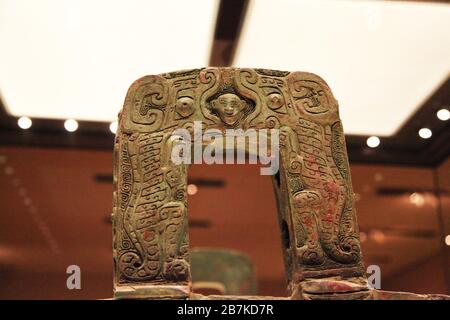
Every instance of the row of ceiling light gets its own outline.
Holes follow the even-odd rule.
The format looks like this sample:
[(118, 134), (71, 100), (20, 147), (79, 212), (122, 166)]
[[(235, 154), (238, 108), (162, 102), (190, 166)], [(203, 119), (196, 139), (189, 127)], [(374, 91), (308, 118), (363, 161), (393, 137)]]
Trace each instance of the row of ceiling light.
[[(379, 146), (381, 142), (380, 138), (376, 136), (371, 136), (367, 138), (366, 142), (367, 146), (371, 148), (375, 148)], [(444, 108), (439, 110), (436, 113), (437, 118), (442, 121), (446, 121), (450, 119), (450, 111)], [(432, 135), (432, 130), (429, 128), (424, 127), (420, 129), (419, 128), (418, 133), (419, 137), (423, 139), (429, 139)]]
[[(69, 132), (74, 132), (78, 129), (79, 125), (77, 121), (73, 119), (67, 119), (69, 120), (65, 120), (64, 125), (65, 130)], [(18, 125), (20, 128), (25, 130), (31, 128), (32, 124), (32, 120), (28, 117), (23, 116), (18, 119)], [(119, 122), (115, 121), (110, 123), (109, 128), (111, 132), (115, 134), (117, 130), (118, 123)]]
[[(69, 132), (75, 132), (78, 128), (78, 121), (71, 119), (69, 119), (64, 122), (64, 128)], [(32, 120), (28, 117), (20, 117), (18, 120), (18, 126), (25, 130), (31, 128), (32, 124)], [(371, 148), (375, 148), (379, 146), (381, 142), (379, 137), (375, 136), (369, 136), (366, 141), (367, 146)], [(450, 111), (447, 109), (439, 109), (436, 114), (437, 118), (442, 121), (446, 121), (450, 119)], [(432, 133), (431, 129), (423, 127), (418, 131), (418, 135), (423, 139), (427, 139), (431, 137)], [(115, 122), (111, 122), (109, 128), (112, 133), (116, 134), (118, 124), (116, 120)]]

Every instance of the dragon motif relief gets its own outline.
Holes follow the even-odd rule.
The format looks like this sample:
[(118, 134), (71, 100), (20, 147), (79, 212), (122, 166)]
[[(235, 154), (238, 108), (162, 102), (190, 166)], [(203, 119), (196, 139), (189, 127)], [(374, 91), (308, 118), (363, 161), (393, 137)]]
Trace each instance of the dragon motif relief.
[(128, 92), (120, 119), (115, 146), (114, 237), (115, 285), (116, 296), (189, 297), (190, 275), (186, 190), (187, 166), (174, 164), (170, 159), (171, 150), (177, 142), (170, 139), (171, 133), (178, 128), (192, 130), (194, 121), (201, 121), (203, 130), (212, 128), (224, 131), (229, 128), (248, 129), (278, 129), (280, 133), (280, 171), (274, 178), (285, 262), (292, 295), (304, 289), (304, 284), (328, 277), (338, 284), (342, 281), (355, 282), (354, 290), (366, 290), (353, 197), (350, 174), (342, 126), (339, 119), (337, 103), (325, 82), (316, 75), (303, 72), (290, 72), (261, 69), (207, 68), (168, 73), (156, 76), (146, 76), (133, 83)]

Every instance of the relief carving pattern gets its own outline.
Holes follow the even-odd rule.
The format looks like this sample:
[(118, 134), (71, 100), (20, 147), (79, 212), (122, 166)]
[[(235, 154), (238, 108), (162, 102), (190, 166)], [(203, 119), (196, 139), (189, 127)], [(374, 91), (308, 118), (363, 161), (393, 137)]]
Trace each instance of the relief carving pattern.
[(171, 132), (177, 128), (192, 129), (193, 121), (203, 121), (203, 130), (211, 128), (222, 130), (229, 128), (280, 129), (280, 172), (274, 179), (287, 275), (292, 291), (307, 279), (319, 279), (326, 276), (364, 279), (364, 275), (350, 174), (342, 126), (339, 119), (337, 103), (325, 82), (316, 75), (303, 72), (289, 72), (261, 69), (209, 68), (182, 71), (144, 77), (133, 83), (128, 92), (122, 112), (115, 145), (114, 239), (115, 289), (119, 290), (125, 286), (142, 285), (150, 289), (160, 286), (189, 286), (190, 281), (186, 190), (187, 166), (171, 163), (170, 155), (174, 142), (169, 139)]

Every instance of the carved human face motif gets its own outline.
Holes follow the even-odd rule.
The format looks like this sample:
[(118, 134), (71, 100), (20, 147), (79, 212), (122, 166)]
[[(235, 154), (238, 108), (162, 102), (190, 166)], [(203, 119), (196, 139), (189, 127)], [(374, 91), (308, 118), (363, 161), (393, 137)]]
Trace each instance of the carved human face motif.
[(217, 98), (211, 102), (212, 110), (215, 111), (223, 122), (229, 126), (235, 125), (244, 115), (243, 111), (246, 106), (246, 102), (238, 96), (232, 93), (228, 93), (221, 95)]

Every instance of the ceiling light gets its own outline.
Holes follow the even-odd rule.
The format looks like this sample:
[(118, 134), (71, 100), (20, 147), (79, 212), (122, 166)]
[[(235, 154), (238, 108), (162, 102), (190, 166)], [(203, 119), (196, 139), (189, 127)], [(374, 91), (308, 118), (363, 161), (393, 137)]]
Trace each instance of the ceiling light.
[(450, 111), (446, 109), (441, 109), (437, 111), (437, 114), (436, 114), (439, 120), (446, 121), (450, 119)]
[(194, 184), (189, 184), (187, 187), (187, 191), (188, 195), (195, 195), (197, 193), (198, 189), (196, 185)]
[(32, 125), (32, 120), (30, 118), (26, 117), (20, 117), (18, 120), (18, 126), (23, 129), (29, 129)]
[(110, 131), (114, 134), (116, 134), (118, 126), (118, 122), (116, 121), (112, 122), (111, 122), (109, 127)]
[(425, 199), (423, 195), (419, 193), (415, 192), (409, 196), (409, 199), (410, 203), (416, 205), (417, 207), (421, 207), (425, 203)]
[(385, 235), (383, 231), (379, 230), (373, 230), (371, 231), (370, 232), (369, 237), (373, 239), (375, 241), (379, 243), (383, 243), (385, 240)]
[(447, 235), (445, 238), (445, 242), (447, 246), (450, 246), (450, 235)]
[(450, 27), (450, 6), (445, 4), (405, 1), (302, 0), (278, 0), (276, 7), (271, 0), (250, 1), (234, 59), (233, 65), (239, 67), (260, 67), (291, 71), (299, 70), (315, 73), (327, 82), (339, 103), (341, 116), (346, 134), (384, 137), (394, 135), (402, 126), (447, 78), (450, 67), (450, 44), (448, 31)]
[(72, 132), (76, 131), (78, 128), (78, 123), (77, 121), (72, 119), (69, 119), (64, 122), (64, 126), (67, 131)]
[(66, 1), (50, 0), (30, 1), (0, 0), (0, 37), (2, 46), (0, 52), (0, 88), (3, 101), (8, 112), (15, 116), (26, 115), (32, 118), (75, 119), (109, 123), (117, 119), (117, 114), (122, 105), (129, 86), (137, 79), (145, 75), (208, 66), (219, 0), (186, 1), (182, 0), (160, 1), (131, 0), (127, 1), (90, 0)]
[(378, 147), (380, 143), (380, 139), (379, 138), (375, 136), (373, 136), (369, 137), (366, 141), (367, 146), (371, 147), (369, 148), (374, 148)]
[(430, 129), (426, 128), (421, 128), (418, 132), (419, 136), (424, 139), (427, 139), (431, 137), (432, 135), (432, 131)]

